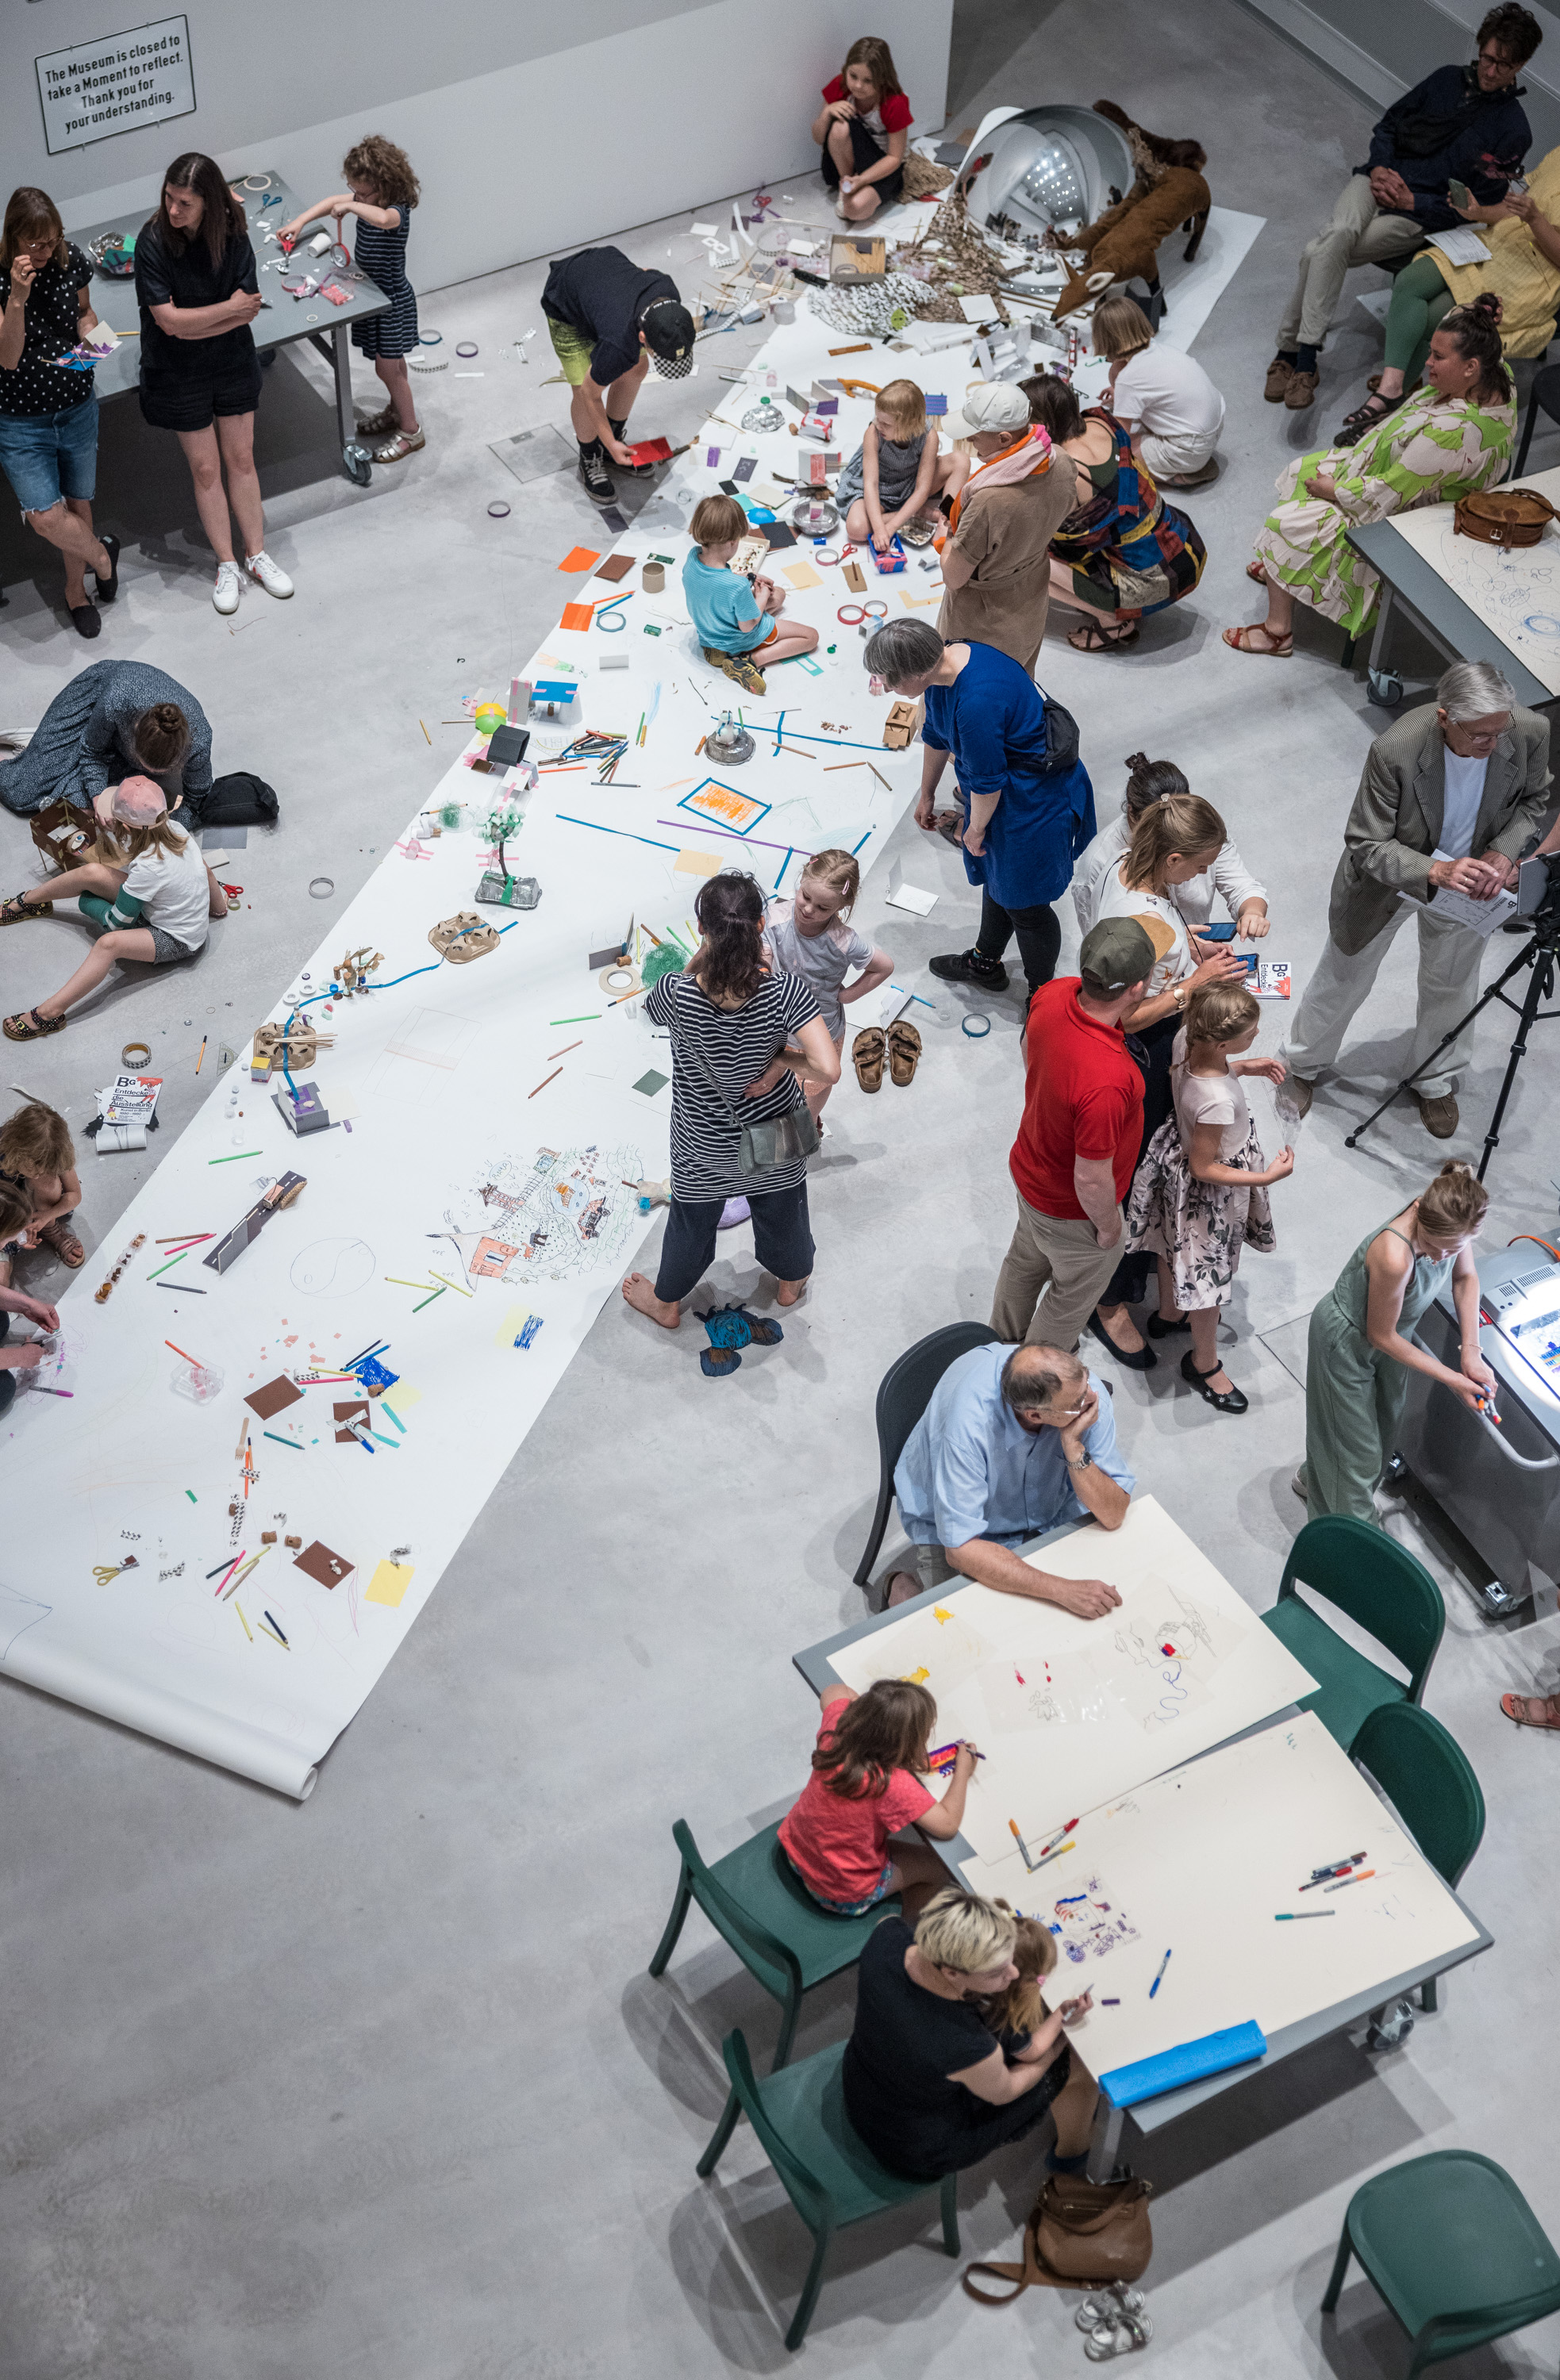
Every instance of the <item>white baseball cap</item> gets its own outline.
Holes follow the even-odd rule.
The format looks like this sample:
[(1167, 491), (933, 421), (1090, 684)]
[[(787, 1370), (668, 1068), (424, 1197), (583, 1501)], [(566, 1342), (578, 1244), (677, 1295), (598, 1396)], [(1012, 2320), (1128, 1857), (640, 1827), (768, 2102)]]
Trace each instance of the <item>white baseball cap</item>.
[(969, 438), (979, 433), (1000, 431), (1013, 438), (1030, 424), (1030, 402), (1021, 388), (1009, 381), (976, 384), (968, 390), (957, 411), (950, 411), (938, 426), (952, 439)]

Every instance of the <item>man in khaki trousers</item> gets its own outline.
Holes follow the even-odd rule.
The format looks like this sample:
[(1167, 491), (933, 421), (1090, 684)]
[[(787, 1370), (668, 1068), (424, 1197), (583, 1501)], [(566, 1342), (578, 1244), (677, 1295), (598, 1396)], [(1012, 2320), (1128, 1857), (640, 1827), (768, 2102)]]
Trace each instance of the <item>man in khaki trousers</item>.
[(1115, 917), (1097, 923), (1081, 943), (1079, 976), (1055, 978), (1034, 994), (1026, 1028), (1026, 1104), (1009, 1162), (1019, 1203), (1017, 1227), (995, 1287), (991, 1324), (1000, 1340), (1010, 1345), (1025, 1340), (1071, 1352), (1115, 1269), (1123, 1228), (1122, 1206), (1137, 1160), (1142, 1127), (1143, 1079), (1127, 1047), (1120, 1019), (1138, 1005), (1157, 954), (1149, 929), (1134, 917)]

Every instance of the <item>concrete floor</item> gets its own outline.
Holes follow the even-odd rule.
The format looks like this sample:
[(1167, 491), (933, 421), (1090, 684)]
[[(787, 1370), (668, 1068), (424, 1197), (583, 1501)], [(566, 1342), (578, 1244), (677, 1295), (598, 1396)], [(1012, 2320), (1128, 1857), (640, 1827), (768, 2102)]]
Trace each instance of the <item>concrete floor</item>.
[[(611, 1303), (410, 1639), (299, 1808), (23, 1689), (5, 1693), (3, 2380), (579, 2380), (776, 2371), (809, 2243), (745, 2131), (709, 2186), (692, 2169), (722, 2101), (719, 2038), (738, 2022), (766, 2058), (774, 2011), (697, 1914), (664, 1982), (644, 1975), (674, 1885), (673, 1817), (716, 1854), (781, 1811), (802, 1780), (812, 1707), (788, 1657), (859, 1614), (850, 1577), (876, 1488), (871, 1394), (892, 1355), (939, 1321), (984, 1312), (1010, 1220), (1005, 1160), (1020, 1093), (1014, 1038), (931, 1031), (912, 1093), (840, 1091), (814, 1184), (817, 1287), (776, 1349), (720, 1390)], [(538, 264), (427, 298), (424, 322), (482, 346), (484, 380), (425, 382), (429, 451), (359, 492), (336, 474), (323, 374), (277, 364), (259, 419), (272, 544), (299, 592), (218, 621), (181, 468), (123, 401), (104, 417), (102, 518), (126, 537), (125, 591), (90, 653), (59, 625), (56, 583), (0, 522), (6, 724), (28, 725), (85, 659), (144, 652), (196, 689), (217, 726), (219, 766), (251, 768), (277, 786), (284, 821), (236, 868), (250, 901), (188, 974), (120, 986), (68, 1032), (6, 1069), (83, 1122), (128, 1034), (147, 1035), (169, 1073), (165, 1125), (187, 1120), (198, 1034), (247, 1029), (319, 938), (308, 879), (327, 871), (344, 905), (428, 788), (460, 693), (505, 679), (557, 618), (556, 558), (592, 520), (566, 479), (518, 494), (487, 442), (565, 416), (559, 391), (491, 350), (540, 322)], [(1335, 337), (1314, 417), (1263, 407), (1260, 381), (1294, 252), (1365, 145), (1369, 115), (1230, 0), (1116, 14), (1061, 4), (961, 12), (949, 124), (996, 102), (1119, 95), (1162, 130), (1204, 135), (1216, 198), (1269, 220), (1196, 349), (1230, 400), (1222, 479), (1192, 504), (1212, 556), (1201, 589), (1119, 661), (1045, 648), (1048, 682), (1079, 716), (1103, 814), (1118, 798), (1126, 753), (1169, 754), (1220, 807), (1273, 892), (1273, 953), (1314, 961), (1342, 820), (1378, 716), (1314, 625), (1283, 668), (1227, 654), (1217, 629), (1254, 613), (1242, 567), (1277, 470), (1355, 401), (1377, 336), (1357, 310)], [(1394, 1517), (1447, 1583), (1449, 1630), (1427, 1697), (1479, 1768), (1491, 1822), (1466, 1890), (1497, 1944), (1400, 2052), (1372, 2058), (1345, 2040), (1247, 2086), (1137, 2159), (1155, 2183), (1154, 2363), (1175, 2375), (1377, 2374), (1403, 2368), (1394, 2326), (1363, 2284), (1325, 2327), (1316, 2309), (1348, 2193), (1383, 2163), (1460, 2142), (1507, 2162), (1557, 2236), (1560, 2195), (1533, 2078), (1551, 2002), (1555, 1750), (1499, 1718), (1498, 1692), (1555, 1674), (1555, 1622), (1486, 1629), (1456, 1580), (1469, 1556), (1431, 1513)], [(1263, 1338), (1303, 1317), (1362, 1233), (1398, 1208), (1443, 1154), (1404, 1109), (1352, 1155), (1341, 1138), (1405, 1050), (1411, 977), (1401, 948), (1362, 1024), (1347, 1085), (1319, 1101), (1275, 1210), (1282, 1246), (1242, 1274), (1229, 1361), (1253, 1402), (1244, 1421), (1220, 1420), (1160, 1369), (1116, 1378), (1117, 1420), (1137, 1472), (1259, 1609), (1270, 1603), (1300, 1511), (1286, 1484), (1303, 1440), (1300, 1387)], [(813, 2372), (1022, 2374), (1083, 2360), (1069, 2302), (1040, 2292), (1002, 2316), (971, 2307), (914, 2212), (850, 2236), (836, 2253), (806, 2352)], [(1540, 1027), (1495, 1172), (1492, 1239), (1552, 1225), (1560, 1039)], [(865, 899), (860, 921), (910, 965), (967, 938), (974, 906), (952, 855), (904, 828), (896, 846), (945, 896), (925, 924)], [(960, 2194), (967, 2252), (1011, 2256), (1038, 2176), (1021, 2150), (967, 2178)], [(63, 922), (3, 938), (5, 1009), (63, 976), (74, 936)], [(108, 1244), (140, 1160), (86, 1156), (85, 1236)], [(1554, 2324), (1468, 2362), (1478, 2379), (1553, 2367)], [(1463, 1149), (1475, 1149), (1505, 1052), (1491, 1026), (1464, 1094)], [(706, 378), (646, 403), (644, 431), (686, 435), (713, 392)], [(849, 1981), (807, 2002), (801, 2053), (848, 2029)], [(693, 256), (680, 222), (624, 235), (635, 254)], [(10, 881), (30, 880), (25, 828), (0, 817)], [(750, 1245), (716, 1267), (717, 1292), (752, 1282)]]

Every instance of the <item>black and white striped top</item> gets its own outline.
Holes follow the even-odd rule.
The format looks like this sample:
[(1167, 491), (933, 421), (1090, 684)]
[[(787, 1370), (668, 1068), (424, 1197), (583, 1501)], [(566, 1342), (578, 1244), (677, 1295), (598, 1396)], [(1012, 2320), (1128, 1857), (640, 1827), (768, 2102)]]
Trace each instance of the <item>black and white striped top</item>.
[(359, 269), (369, 274), (391, 301), (390, 310), (352, 325), (351, 338), (360, 352), (393, 358), (408, 353), (420, 344), (417, 298), (407, 274), (406, 259), (409, 230), (410, 207), (403, 203), (397, 207), (398, 223), (393, 226), (374, 226), (359, 218), (354, 237), (354, 259)]
[(805, 1160), (797, 1158), (757, 1181), (741, 1181), (737, 1172), (738, 1128), (718, 1099), (698, 1060), (700, 1056), (741, 1121), (763, 1122), (801, 1109), (806, 1102), (798, 1077), (789, 1072), (763, 1097), (748, 1101), (742, 1095), (800, 1027), (822, 1014), (817, 1002), (804, 982), (786, 974), (767, 975), (753, 998), (739, 1010), (727, 1011), (713, 1003), (688, 973), (662, 977), (648, 995), (645, 1011), (654, 1023), (671, 1028), (674, 1061), (671, 1123), (672, 1192), (677, 1200), (695, 1201), (792, 1188), (805, 1177)]

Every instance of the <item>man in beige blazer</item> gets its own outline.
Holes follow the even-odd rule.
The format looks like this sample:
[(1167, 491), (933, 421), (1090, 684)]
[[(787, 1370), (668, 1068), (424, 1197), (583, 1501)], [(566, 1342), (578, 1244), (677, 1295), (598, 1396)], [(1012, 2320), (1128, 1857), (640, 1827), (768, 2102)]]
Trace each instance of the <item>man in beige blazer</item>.
[[(1412, 915), (1419, 933), (1418, 1014), (1411, 1073), (1474, 1003), (1486, 936), (1435, 912), (1432, 899), (1441, 889), (1485, 901), (1515, 882), (1517, 858), (1535, 837), (1551, 805), (1548, 720), (1516, 704), (1514, 688), (1491, 663), (1459, 662), (1444, 674), (1436, 688), (1436, 707), (1410, 711), (1372, 744), (1345, 832), (1346, 847), (1331, 888), (1329, 940), (1291, 1025), (1283, 1052), (1301, 1114), (1309, 1110), (1318, 1074), (1335, 1062), (1348, 1023), (1369, 993), (1393, 936)], [(1458, 1126), (1456, 1087), (1471, 1056), (1471, 1028), (1459, 1037), (1411, 1091), (1429, 1133), (1447, 1139)], [(1540, 847), (1560, 844), (1560, 827)]]

